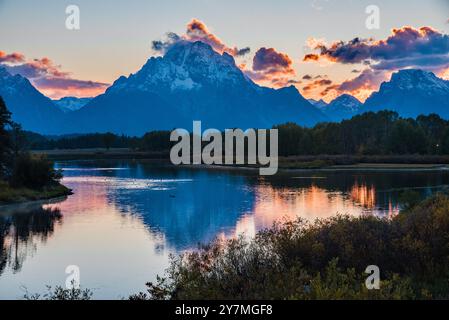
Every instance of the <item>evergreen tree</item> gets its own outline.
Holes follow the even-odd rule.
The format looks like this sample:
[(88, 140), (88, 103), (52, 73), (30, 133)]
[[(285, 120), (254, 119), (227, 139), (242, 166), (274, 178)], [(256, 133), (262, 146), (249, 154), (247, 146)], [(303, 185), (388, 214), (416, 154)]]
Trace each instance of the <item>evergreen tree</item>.
[(8, 110), (6, 106), (2, 97), (0, 95), (0, 177), (4, 177), (7, 166), (10, 160), (11, 146), (10, 138), (9, 134), (7, 130), (11, 123), (11, 114)]

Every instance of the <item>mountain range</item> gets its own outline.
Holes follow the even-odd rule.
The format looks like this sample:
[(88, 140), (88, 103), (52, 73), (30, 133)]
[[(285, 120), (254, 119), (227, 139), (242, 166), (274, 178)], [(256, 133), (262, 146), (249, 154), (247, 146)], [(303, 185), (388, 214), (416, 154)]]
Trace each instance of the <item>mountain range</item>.
[(138, 72), (127, 77), (120, 77), (104, 94), (97, 97), (71, 116), (77, 128), (69, 128), (79, 133), (97, 131), (103, 132), (109, 131), (134, 135), (140, 135), (150, 130), (157, 130), (179, 128), (191, 128), (193, 120), (201, 120), (204, 128), (269, 128), (276, 124), (290, 121), (310, 126), (327, 119), (320, 111), (303, 98), (294, 86), (276, 90), (259, 86), (246, 76), (236, 65), (233, 57), (227, 53), (219, 54), (208, 45), (202, 42), (193, 42), (181, 41), (172, 46), (163, 57), (151, 57)]
[(449, 119), (449, 82), (437, 77), (434, 73), (415, 69), (409, 69), (407, 70), (402, 70), (393, 74), (390, 81), (382, 83), (378, 92), (374, 92), (365, 102), (362, 109), (364, 111), (377, 111), (385, 109), (396, 111), (403, 117), (416, 117), (421, 114), (427, 115), (434, 112), (444, 119)]
[(305, 126), (312, 126), (319, 122), (339, 121), (367, 111), (377, 111), (386, 109), (397, 111), (401, 116), (412, 117), (422, 114), (436, 113), (449, 120), (449, 81), (438, 78), (433, 73), (414, 69), (402, 70), (393, 74), (390, 81), (382, 83), (378, 92), (374, 92), (363, 104), (351, 95), (343, 94), (328, 104), (324, 101), (306, 100), (294, 86), (276, 89), (259, 86), (246, 76), (236, 65), (233, 57), (226, 53), (220, 54), (203, 42), (180, 41), (172, 46), (162, 57), (151, 57), (139, 71), (127, 77), (123, 76), (116, 80), (103, 94), (93, 98), (82, 98), (68, 97), (53, 101), (43, 95), (25, 78), (19, 75), (12, 75), (4, 68), (0, 67), (0, 93), (13, 115), (13, 120), (21, 124), (24, 129), (44, 134), (62, 134), (104, 132), (132, 135), (140, 135), (153, 130), (170, 130), (176, 128), (190, 129), (194, 120), (201, 120), (204, 128), (269, 128), (277, 124), (292, 122)]
[(320, 110), (332, 121), (340, 121), (345, 119), (349, 119), (355, 115), (370, 111), (375, 112), (383, 110), (391, 110), (396, 112), (403, 117), (410, 117), (415, 118), (420, 115), (426, 115), (434, 113), (445, 119), (449, 119), (449, 81), (437, 77), (434, 73), (416, 69), (406, 69), (393, 73), (389, 82), (383, 82), (377, 92), (373, 92), (369, 98), (363, 104), (355, 98), (347, 94), (341, 95), (328, 104), (322, 100), (308, 100)]

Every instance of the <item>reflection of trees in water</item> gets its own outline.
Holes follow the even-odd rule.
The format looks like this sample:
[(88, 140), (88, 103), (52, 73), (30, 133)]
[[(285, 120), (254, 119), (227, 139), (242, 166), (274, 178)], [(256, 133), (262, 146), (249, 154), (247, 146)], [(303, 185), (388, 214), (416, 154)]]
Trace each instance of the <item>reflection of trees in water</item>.
[(45, 242), (53, 233), (55, 224), (62, 222), (62, 216), (59, 209), (44, 209), (43, 207), (29, 211), (23, 212), (15, 212), (5, 215), (0, 215), (0, 275), (8, 265), (15, 272), (20, 271), (25, 260), (28, 255), (33, 253), (36, 247), (36, 241)]
[[(298, 190), (306, 190), (315, 187), (325, 190), (330, 193), (336, 192), (347, 196), (356, 203), (366, 208), (371, 208), (375, 207), (387, 208), (392, 205), (396, 208), (400, 203), (400, 195), (405, 191), (412, 189), (419, 193), (422, 198), (424, 198), (439, 190), (445, 186), (449, 185), (449, 173), (442, 171), (377, 171), (337, 171), (331, 172), (317, 171), (312, 173), (302, 172), (286, 173), (273, 177), (265, 177), (263, 183), (271, 186), (276, 190), (283, 190), (285, 195)], [(259, 184), (261, 179), (256, 177), (249, 180), (252, 184)]]

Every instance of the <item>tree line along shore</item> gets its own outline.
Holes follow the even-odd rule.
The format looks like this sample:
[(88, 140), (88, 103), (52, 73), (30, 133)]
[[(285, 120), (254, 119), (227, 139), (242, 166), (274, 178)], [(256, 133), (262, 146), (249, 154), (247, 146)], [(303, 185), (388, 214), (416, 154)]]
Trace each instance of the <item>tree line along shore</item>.
[(61, 184), (62, 172), (55, 169), (53, 163), (43, 155), (36, 155), (31, 153), (26, 149), (24, 141), (24, 134), (20, 126), (11, 120), (11, 114), (8, 110), (2, 98), (0, 96), (0, 205), (39, 200), (48, 199), (65, 196), (71, 194), (71, 190)]
[[(321, 123), (311, 128), (303, 127), (290, 123), (275, 126), (279, 133), (278, 143), (281, 168), (317, 168), (363, 164), (413, 164), (418, 165), (441, 164), (449, 164), (449, 122), (434, 114), (419, 116), (415, 119), (409, 118), (401, 118), (397, 113), (389, 111), (381, 111), (376, 113), (368, 112), (338, 123)], [(44, 136), (29, 132), (24, 132), (27, 148), (38, 154), (46, 154), (53, 160), (70, 160), (88, 158), (100, 159), (104, 157), (115, 159), (125, 158), (138, 159), (168, 160), (170, 149), (176, 143), (170, 141), (170, 131), (151, 131), (140, 137), (134, 137), (109, 133), (79, 134), (60, 136)]]

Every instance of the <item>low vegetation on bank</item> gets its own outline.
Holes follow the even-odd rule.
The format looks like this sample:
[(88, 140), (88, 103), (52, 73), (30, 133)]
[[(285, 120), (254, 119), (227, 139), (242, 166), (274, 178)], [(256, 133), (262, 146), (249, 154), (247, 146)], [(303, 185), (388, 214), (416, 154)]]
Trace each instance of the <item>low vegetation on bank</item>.
[[(448, 194), (438, 194), (418, 204), (412, 202), (396, 217), (385, 219), (369, 216), (355, 217), (339, 216), (311, 223), (300, 220), (276, 224), (271, 229), (259, 232), (254, 239), (242, 238), (216, 241), (193, 252), (186, 253), (173, 259), (166, 275), (155, 283), (147, 283), (148, 290), (135, 295), (130, 299), (330, 299), (449, 299), (449, 198)], [(365, 273), (366, 267), (374, 264), (380, 268), (380, 290), (368, 290), (364, 282), (369, 275)]]
[(24, 148), (24, 135), (19, 126), (11, 121), (11, 115), (0, 96), (0, 205), (21, 202), (48, 199), (67, 195), (72, 192), (59, 182), (62, 177), (62, 173), (58, 170), (54, 169), (53, 163), (44, 156), (40, 155), (32, 155)]

